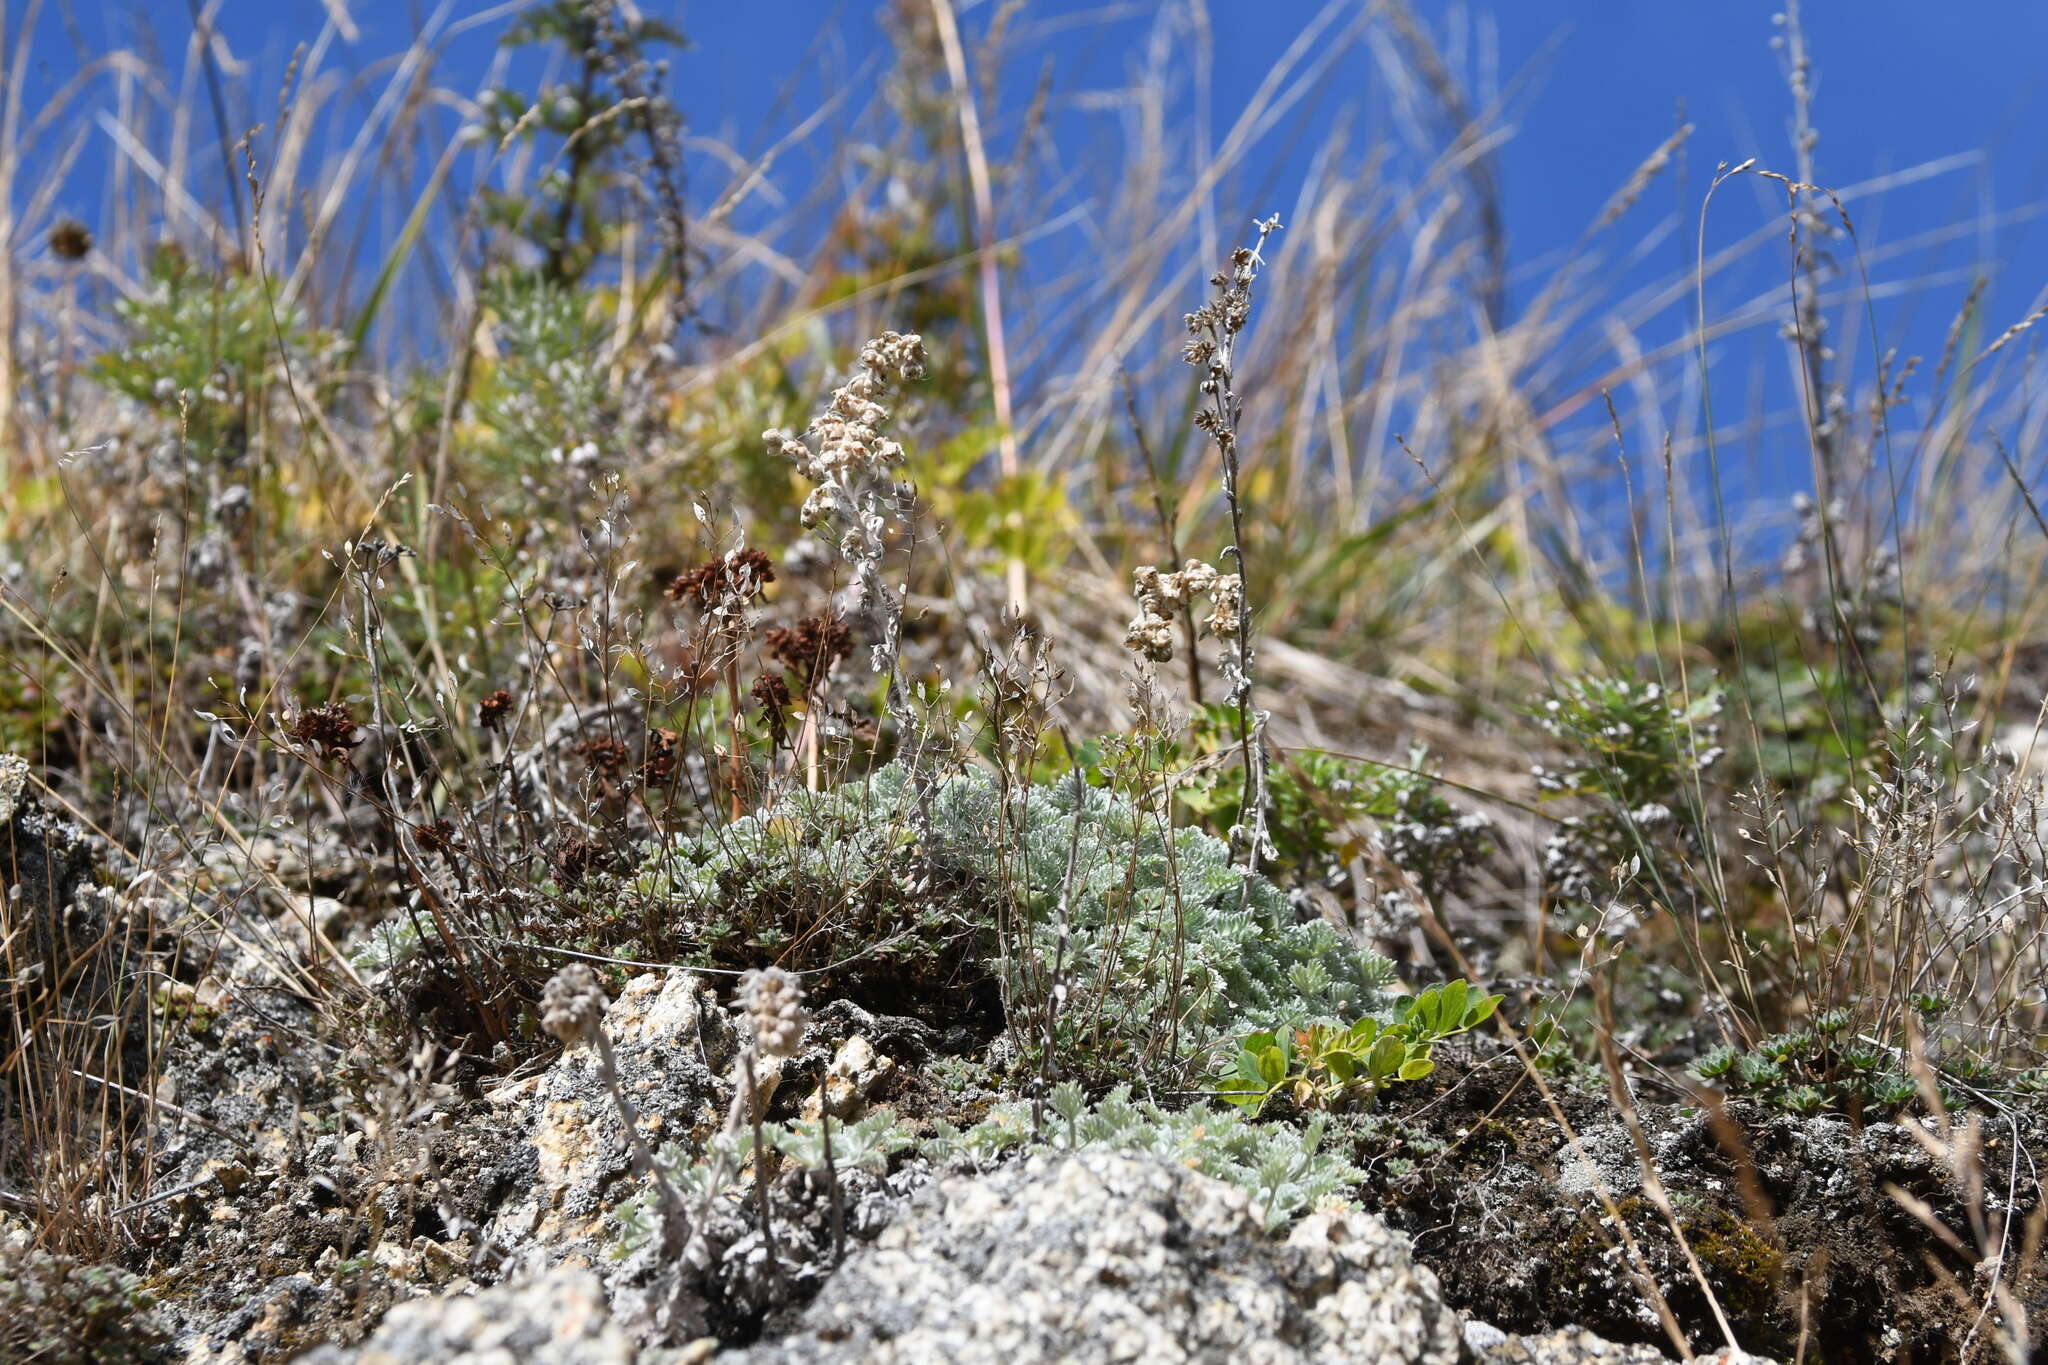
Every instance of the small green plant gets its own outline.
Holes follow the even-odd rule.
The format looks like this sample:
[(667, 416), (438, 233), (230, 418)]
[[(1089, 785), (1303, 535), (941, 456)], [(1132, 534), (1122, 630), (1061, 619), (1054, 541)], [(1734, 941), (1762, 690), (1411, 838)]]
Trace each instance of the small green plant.
[[(885, 1171), (892, 1156), (917, 1144), (915, 1138), (900, 1125), (893, 1111), (879, 1109), (850, 1124), (834, 1118), (763, 1124), (764, 1137), (780, 1152), (808, 1172), (819, 1173), (828, 1169)], [(829, 1164), (827, 1157), (827, 1122), (829, 1126)]]
[(1545, 880), (1553, 895), (1568, 903), (1598, 905), (1615, 868), (1640, 860), (1645, 885), (1668, 910), (1690, 910), (1699, 880), (1684, 871), (1699, 852), (1699, 781), (1720, 758), (1718, 719), (1724, 701), (1718, 688), (1677, 697), (1658, 683), (1591, 677), (1566, 679), (1536, 713), (1536, 722), (1566, 751), (1559, 766), (1534, 768), (1539, 791), (1545, 799), (1569, 798), (1592, 802), (1592, 810), (1566, 817), (1543, 851)]
[(1570, 1067), (1575, 1059), (1572, 1043), (1561, 1018), (1562, 1009), (1554, 1004), (1546, 1004), (1534, 1017), (1528, 1028), (1527, 1037), (1534, 1051), (1534, 1065), (1543, 1072), (1561, 1072)]
[(1368, 1104), (1388, 1086), (1425, 1079), (1433, 1070), (1432, 1046), (1442, 1039), (1475, 1028), (1495, 1013), (1503, 996), (1474, 994), (1466, 981), (1456, 980), (1404, 1000), (1391, 1023), (1367, 1016), (1347, 1026), (1318, 1024), (1301, 1030), (1251, 1033), (1240, 1044), (1233, 1068), (1216, 1083), (1226, 1101), (1257, 1113), (1275, 1096), (1284, 1096), (1300, 1109), (1328, 1109), (1352, 1102)]
[(83, 1263), (71, 1257), (30, 1248), (22, 1233), (0, 1236), (0, 1359), (56, 1365), (136, 1365), (170, 1359), (170, 1337), (153, 1308), (154, 1301), (135, 1277), (112, 1266)]
[[(1747, 1051), (1721, 1044), (1709, 1049), (1694, 1060), (1691, 1069), (1697, 1077), (1729, 1092), (1803, 1116), (1832, 1112), (1890, 1114), (1910, 1103), (1917, 1097), (1918, 1086), (1883, 1053), (1846, 1037), (1850, 1012), (1838, 1008), (1813, 1017), (1808, 1028), (1765, 1037)], [(1960, 1076), (1952, 1060), (1943, 1070)]]

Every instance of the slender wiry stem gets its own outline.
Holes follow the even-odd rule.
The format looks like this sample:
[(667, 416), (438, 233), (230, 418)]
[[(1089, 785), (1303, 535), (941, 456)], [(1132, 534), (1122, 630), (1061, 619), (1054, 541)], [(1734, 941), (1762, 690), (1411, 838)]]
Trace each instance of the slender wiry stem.
[(1245, 777), (1243, 796), (1234, 841), (1242, 838), (1247, 868), (1255, 873), (1268, 844), (1266, 821), (1266, 756), (1263, 740), (1263, 718), (1254, 705), (1251, 582), (1244, 547), (1244, 511), (1241, 493), (1239, 429), (1244, 402), (1235, 389), (1236, 342), (1249, 320), (1252, 283), (1262, 262), (1263, 245), (1281, 226), (1277, 215), (1259, 221), (1255, 245), (1234, 250), (1228, 267), (1211, 278), (1217, 295), (1185, 320), (1191, 339), (1182, 358), (1203, 372), (1200, 388), (1204, 400), (1194, 422), (1214, 440), (1219, 453), (1233, 542), (1226, 550), (1237, 568), (1241, 614), (1235, 632), (1235, 659), (1226, 652), (1225, 670), (1230, 684), (1229, 700), (1235, 709)]

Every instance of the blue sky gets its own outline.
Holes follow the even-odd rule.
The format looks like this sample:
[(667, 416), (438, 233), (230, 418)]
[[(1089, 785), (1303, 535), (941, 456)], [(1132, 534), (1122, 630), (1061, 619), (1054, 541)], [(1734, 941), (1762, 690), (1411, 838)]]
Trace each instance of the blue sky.
[[(1660, 177), (1628, 220), (1606, 282), (1621, 289), (1681, 275), (1691, 265), (1697, 207), (1716, 164), (1748, 160), (1790, 171), (1789, 101), (1771, 0), (1497, 0), (1459, 6), (1413, 2), (1460, 75), (1513, 133), (1496, 155), (1512, 266), (1510, 300), (1532, 296), (1628, 173), (1684, 118), (1697, 126), (1675, 173)], [(1932, 163), (1937, 169), (1854, 206), (1860, 243), (1876, 262), (1877, 328), (1885, 343), (1932, 357), (1976, 273), (1989, 275), (1985, 325), (1994, 332), (2027, 315), (2048, 284), (2048, 239), (2035, 214), (2048, 197), (2048, 83), (2039, 78), (2039, 55), (2048, 49), (2048, 4), (2011, 0), (1938, 7), (1906, 0), (1808, 0), (1803, 20), (1814, 63), (1819, 177), (1842, 187)], [(821, 103), (875, 81), (886, 51), (878, 0), (855, 3), (652, 3), (642, 7), (684, 29), (694, 45), (675, 59), (672, 93), (695, 130), (722, 136), (743, 153), (758, 152)], [(1005, 101), (988, 119), (997, 145), (1043, 77), (1058, 144), (1077, 155), (1118, 135), (1114, 92), (1134, 78), (1161, 25), (1185, 33), (1189, 5), (1040, 0), (1015, 13), (1016, 56), (1000, 76)], [(46, 4), (34, 32), (31, 100), (57, 87), (85, 57), (152, 45), (176, 64), (190, 27), (183, 2), (87, 6), (66, 18)], [(222, 0), (217, 23), (242, 71), (228, 86), (232, 128), (274, 117), (279, 79), (296, 46), (314, 39), (330, 11), (322, 0)], [(1221, 135), (1284, 50), (1324, 6), (1295, 0), (1207, 0), (1215, 56), (1209, 118)], [(1262, 159), (1276, 204), (1246, 205), (1249, 212), (1284, 206), (1305, 174), (1316, 128), (1355, 116), (1365, 137), (1387, 132), (1382, 72), (1364, 45), (1339, 59)], [(330, 0), (345, 5), (361, 34), (329, 55), (329, 69), (362, 71), (372, 95), (390, 56), (443, 7), (428, 0)], [(1782, 219), (1782, 192), (1752, 178), (1723, 191), (1708, 231), (1709, 249)], [(444, 86), (473, 93), (495, 56), (499, 17), (446, 42), (436, 78)], [(110, 151), (93, 136), (65, 181), (63, 207), (91, 219)], [(1783, 252), (1768, 254), (1709, 307), (1769, 289)], [(970, 43), (999, 7), (961, 1)], [(456, 24), (506, 7), (444, 0)], [(26, 0), (7, 0), (15, 32)]]
[[(1518, 133), (1501, 157), (1510, 233), (1525, 259), (1566, 244), (1640, 156), (1673, 126), (1679, 105), (1699, 128), (1691, 148), (1697, 172), (1754, 156), (1786, 163), (1788, 98), (1772, 40), (1775, 0), (1499, 0), (1452, 6), (1422, 2), (1415, 7), (1441, 38), (1468, 48), (1467, 74), (1493, 71)], [(1816, 63), (1822, 175), (1838, 185), (1973, 150), (1986, 159), (1925, 198), (1930, 217), (1953, 217), (1986, 203), (2033, 203), (2048, 185), (2048, 83), (2040, 81), (2040, 53), (2048, 50), (2048, 7), (2033, 0), (1983, 0), (1962, 6), (1931, 6), (1912, 0), (1808, 1), (1803, 20)], [(749, 133), (775, 133), (771, 114), (790, 81), (788, 107), (803, 112), (838, 78), (881, 54), (880, 1), (764, 0), (744, 4), (651, 0), (644, 10), (671, 18), (695, 43), (676, 63), (676, 95), (693, 124), (754, 142)], [(1031, 52), (1055, 60), (1055, 78), (1071, 102), (1128, 76), (1158, 6), (1043, 0), (1025, 5), (1017, 25), (1058, 29)], [(1318, 5), (1303, 0), (1211, 1), (1207, 17), (1218, 44), (1211, 117), (1224, 126)], [(174, 52), (188, 29), (183, 3), (155, 0), (147, 4), (44, 5), (35, 46), (42, 80), (69, 76), (79, 47), (104, 52), (149, 37)], [(328, 12), (320, 0), (223, 0), (218, 22), (236, 56), (251, 64), (249, 90), (269, 90), (297, 44), (312, 39)], [(387, 0), (343, 0), (361, 34), (335, 60), (364, 66), (398, 48), (436, 6)], [(481, 74), (497, 24), (452, 45), (443, 80), (461, 89), (464, 74)], [(2013, 239), (2013, 263), (2043, 277), (2048, 257), (2029, 235)], [(1362, 54), (1337, 76), (1337, 86), (1374, 79)], [(984, 26), (995, 5), (962, 6), (969, 34)], [(457, 17), (495, 7), (458, 0)], [(7, 0), (16, 24), (26, 0)]]
[[(1455, 6), (1417, 2), (1418, 12), (1475, 77), (1501, 96), (1515, 134), (1499, 158), (1510, 239), (1524, 264), (1570, 243), (1618, 182), (1684, 116), (1698, 126), (1688, 154), (1694, 199), (1715, 161), (1788, 164), (1788, 98), (1772, 40), (1773, 0), (1506, 0)], [(2009, 0), (1940, 7), (1904, 0), (1809, 3), (1803, 19), (1817, 67), (1816, 116), (1822, 177), (1839, 185), (1962, 153), (1982, 158), (1886, 205), (1884, 231), (1894, 235), (1997, 207), (2029, 205), (2048, 194), (2048, 83), (2039, 79), (2039, 55), (2048, 49), (2048, 4)], [(643, 7), (678, 24), (695, 44), (675, 61), (675, 94), (694, 126), (758, 145), (882, 53), (879, 1), (758, 0), (745, 4), (652, 0)], [(1070, 115), (1130, 76), (1159, 7), (1044, 0), (1025, 6), (1015, 24), (1046, 31), (1006, 75), (1011, 90), (1027, 95), (1042, 62), (1052, 62), (1055, 102)], [(77, 55), (152, 42), (175, 55), (190, 24), (178, 0), (81, 7), (66, 21), (42, 5), (31, 84), (46, 91), (77, 68)], [(1224, 128), (1318, 5), (1295, 0), (1211, 1), (1208, 14), (1216, 45), (1212, 119)], [(321, 0), (223, 0), (218, 25), (249, 72), (231, 93), (234, 124), (261, 118), (295, 45), (314, 39), (327, 12)], [(437, 7), (426, 0), (342, 0), (362, 33), (329, 59), (335, 67), (366, 69), (400, 47)], [(2001, 233), (1992, 250), (2024, 300), (2048, 275), (2048, 251), (2038, 231), (2025, 224)], [(502, 23), (485, 24), (449, 45), (440, 78), (458, 90), (481, 77)], [(1323, 107), (1340, 109), (1377, 77), (1362, 51), (1336, 70)], [(988, 0), (962, 8), (970, 36), (996, 7)], [(458, 19), (494, 9), (478, 0), (454, 0)], [(17, 26), (26, 0), (7, 0)]]

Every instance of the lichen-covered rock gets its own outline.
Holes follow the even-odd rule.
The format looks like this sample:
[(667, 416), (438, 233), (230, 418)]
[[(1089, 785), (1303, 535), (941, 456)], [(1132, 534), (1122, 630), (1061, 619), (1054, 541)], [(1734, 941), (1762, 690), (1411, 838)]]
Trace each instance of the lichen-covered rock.
[(631, 1365), (640, 1358), (626, 1335), (612, 1324), (599, 1280), (585, 1269), (560, 1269), (531, 1282), (516, 1282), (473, 1294), (416, 1300), (393, 1308), (370, 1339), (354, 1350), (325, 1346), (303, 1358), (305, 1365)]
[(11, 821), (26, 789), (31, 769), (27, 761), (17, 755), (0, 753), (0, 825)]
[(1441, 1302), (1432, 1273), (1413, 1264), (1405, 1240), (1367, 1214), (1312, 1214), (1283, 1245), (1268, 1240), (1243, 1193), (1169, 1163), (1125, 1154), (1095, 1152), (1038, 1157), (985, 1177), (942, 1181), (871, 1246), (853, 1254), (787, 1336), (735, 1357), (752, 1365), (830, 1362), (1002, 1362), (1253, 1362), (1257, 1365), (1350, 1361), (1456, 1361), (1463, 1350), (1455, 1315)]
[[(1583, 1328), (1565, 1328), (1544, 1333), (1511, 1336), (1484, 1322), (1471, 1319), (1464, 1324), (1464, 1336), (1469, 1360), (1475, 1365), (1665, 1365), (1669, 1358), (1655, 1347), (1640, 1343), (1616, 1343)], [(1769, 1358), (1726, 1347), (1692, 1357), (1700, 1365), (1772, 1365)]]
[[(505, 1115), (507, 1127), (534, 1148), (535, 1168), (531, 1186), (499, 1210), (488, 1231), (503, 1245), (555, 1244), (601, 1235), (607, 1204), (617, 1199), (633, 1158), (616, 1106), (602, 1079), (595, 1053), (583, 1048), (566, 1049), (545, 1073), (493, 1089), (486, 1098)], [(650, 973), (630, 980), (606, 1013), (603, 1025), (612, 1043), (622, 1086), (639, 1113), (643, 1140), (652, 1147), (715, 1127), (724, 1112), (716, 1074), (730, 1064), (733, 1042), (729, 1024), (701, 998), (698, 978), (684, 973)]]

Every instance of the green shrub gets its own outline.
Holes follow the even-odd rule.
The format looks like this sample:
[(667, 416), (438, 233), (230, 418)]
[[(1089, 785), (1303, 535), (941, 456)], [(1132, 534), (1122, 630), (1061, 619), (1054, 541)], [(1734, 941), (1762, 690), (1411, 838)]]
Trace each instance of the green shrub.
[(94, 366), (101, 381), (184, 432), (192, 456), (239, 458), (252, 435), (248, 428), (269, 389), (282, 386), (287, 374), (301, 386), (325, 371), (335, 352), (336, 339), (309, 326), (299, 309), (275, 298), (275, 289), (255, 274), (237, 269), (215, 273), (195, 266), (180, 249), (164, 245), (152, 255), (143, 289), (114, 303), (114, 310), (127, 330), (125, 344), (103, 354)]

